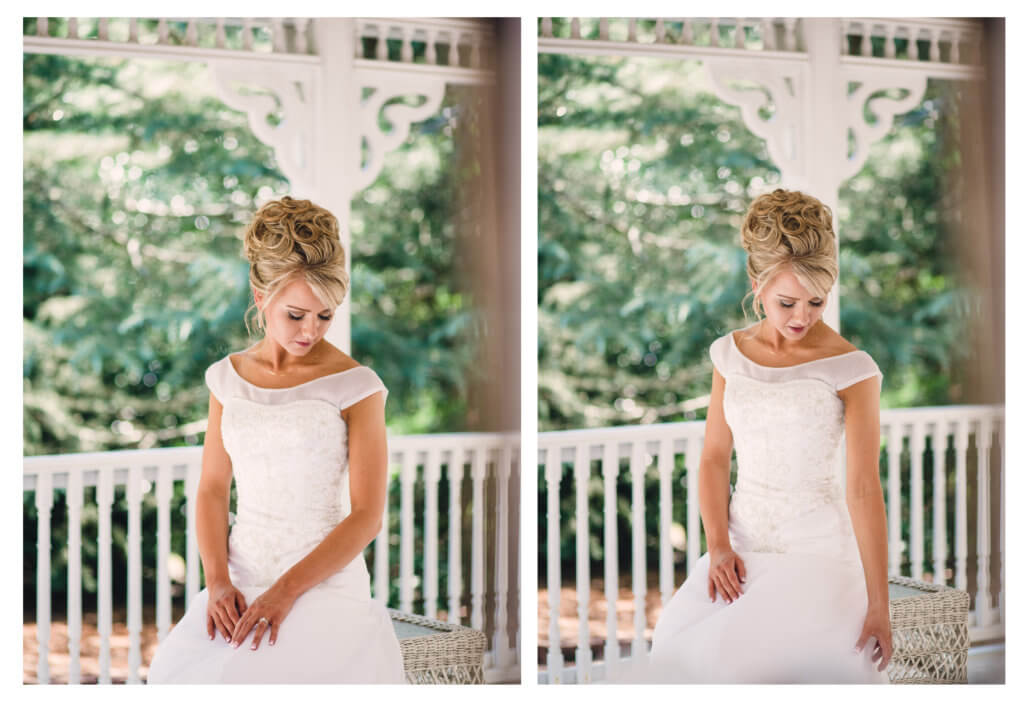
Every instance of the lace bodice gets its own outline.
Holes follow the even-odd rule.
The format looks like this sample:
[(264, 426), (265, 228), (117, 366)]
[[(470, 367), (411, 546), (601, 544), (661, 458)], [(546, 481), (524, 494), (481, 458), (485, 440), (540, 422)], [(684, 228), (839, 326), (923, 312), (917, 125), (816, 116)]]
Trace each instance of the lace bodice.
[[(281, 574), (316, 547), (351, 511), (349, 494), (347, 428), (340, 411), (377, 392), (388, 393), (380, 378), (371, 369), (361, 366), (306, 382), (291, 388), (275, 389), (258, 387), (241, 378), (227, 356), (209, 367), (205, 375), (209, 389), (223, 406), (221, 427), (224, 447), (231, 460), (237, 495), (236, 516), (229, 535), (229, 566), (235, 586), (270, 586)], [(361, 555), (343, 570), (317, 586), (337, 586), (366, 571)]]
[(730, 533), (734, 548), (765, 552), (828, 552), (844, 558), (857, 556), (842, 485), (844, 405), (837, 392), (881, 372), (870, 356), (862, 350), (781, 368), (758, 365), (740, 352), (731, 333), (716, 340), (710, 347), (711, 361), (726, 380), (723, 407), (726, 421), (732, 433), (737, 461), (737, 479), (729, 509)]

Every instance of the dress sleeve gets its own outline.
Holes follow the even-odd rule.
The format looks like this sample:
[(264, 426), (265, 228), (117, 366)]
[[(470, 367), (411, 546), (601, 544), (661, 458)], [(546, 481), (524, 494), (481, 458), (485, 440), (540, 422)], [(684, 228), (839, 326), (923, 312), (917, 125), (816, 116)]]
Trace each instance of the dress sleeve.
[(205, 372), (205, 381), (208, 388), (212, 395), (223, 405), (225, 397), (224, 392), (223, 363), (231, 361), (226, 358), (209, 366)]
[(344, 382), (338, 404), (339, 410), (343, 410), (369, 396), (381, 391), (386, 402), (388, 390), (377, 374), (371, 369), (365, 366), (359, 366), (344, 376)]
[(727, 377), (727, 363), (729, 340), (730, 342), (729, 333), (713, 341), (709, 349), (709, 354), (713, 365), (723, 377)]
[(864, 380), (877, 375), (881, 379), (883, 375), (875, 362), (867, 352), (857, 351), (841, 358), (836, 364), (835, 387), (837, 392)]

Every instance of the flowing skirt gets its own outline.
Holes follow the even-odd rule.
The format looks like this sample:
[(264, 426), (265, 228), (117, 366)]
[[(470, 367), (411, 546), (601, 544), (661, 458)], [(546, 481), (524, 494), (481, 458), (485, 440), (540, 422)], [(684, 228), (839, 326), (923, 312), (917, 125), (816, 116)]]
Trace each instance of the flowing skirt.
[(708, 593), (709, 554), (704, 554), (696, 564), (695, 569), (665, 607), (655, 627), (651, 657), (640, 669), (635, 668), (625, 681), (696, 683), (889, 683), (886, 671), (878, 671), (870, 660), (875, 641), (871, 638), (859, 654), (854, 651), (868, 607), (861, 563), (805, 553), (737, 552), (745, 564), (747, 576), (740, 596), (729, 604), (719, 594), (713, 602)]

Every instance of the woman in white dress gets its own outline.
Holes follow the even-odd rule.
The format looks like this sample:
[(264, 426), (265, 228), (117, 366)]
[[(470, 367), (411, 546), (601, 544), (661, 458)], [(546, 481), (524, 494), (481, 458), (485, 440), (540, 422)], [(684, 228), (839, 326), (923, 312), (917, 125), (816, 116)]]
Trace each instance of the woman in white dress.
[[(727, 683), (885, 683), (892, 650), (888, 605), (886, 520), (878, 467), (880, 371), (869, 355), (855, 348), (820, 319), (838, 270), (831, 211), (816, 199), (799, 192), (777, 190), (756, 199), (745, 217), (742, 234), (755, 309), (764, 312), (761, 321), (715, 340), (710, 349), (714, 370), (699, 477), (700, 510), (709, 549), (664, 609), (655, 627), (647, 681)], [(738, 471), (736, 487), (730, 496), (730, 458), (735, 444)], [(845, 432), (845, 499), (841, 448)]]
[[(247, 228), (244, 241), (258, 325), (266, 334), (255, 346), (217, 361), (205, 373), (211, 396), (196, 505), (197, 538), (207, 584), (158, 648), (149, 670), (148, 683), (404, 683), (402, 655), (387, 610), (370, 596), (369, 575), (361, 552), (378, 533), (384, 516), (387, 458), (384, 409), (387, 390), (377, 375), (326, 341), (324, 337), (349, 285), (336, 217), (310, 202), (287, 197), (264, 205)], [(229, 496), (232, 477), (237, 487), (237, 514), (229, 533)]]

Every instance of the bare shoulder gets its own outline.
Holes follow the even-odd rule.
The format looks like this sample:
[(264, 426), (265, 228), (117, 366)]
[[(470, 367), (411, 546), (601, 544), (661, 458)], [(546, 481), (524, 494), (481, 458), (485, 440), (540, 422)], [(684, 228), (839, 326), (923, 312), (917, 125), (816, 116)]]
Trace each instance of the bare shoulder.
[(356, 368), (362, 366), (356, 360), (333, 345), (326, 343), (326, 349), (322, 363), (326, 374), (332, 374)]
[(856, 346), (846, 339), (833, 329), (826, 324), (822, 324), (823, 332), (821, 336), (820, 344), (821, 356), (826, 357), (847, 353), (859, 350)]

